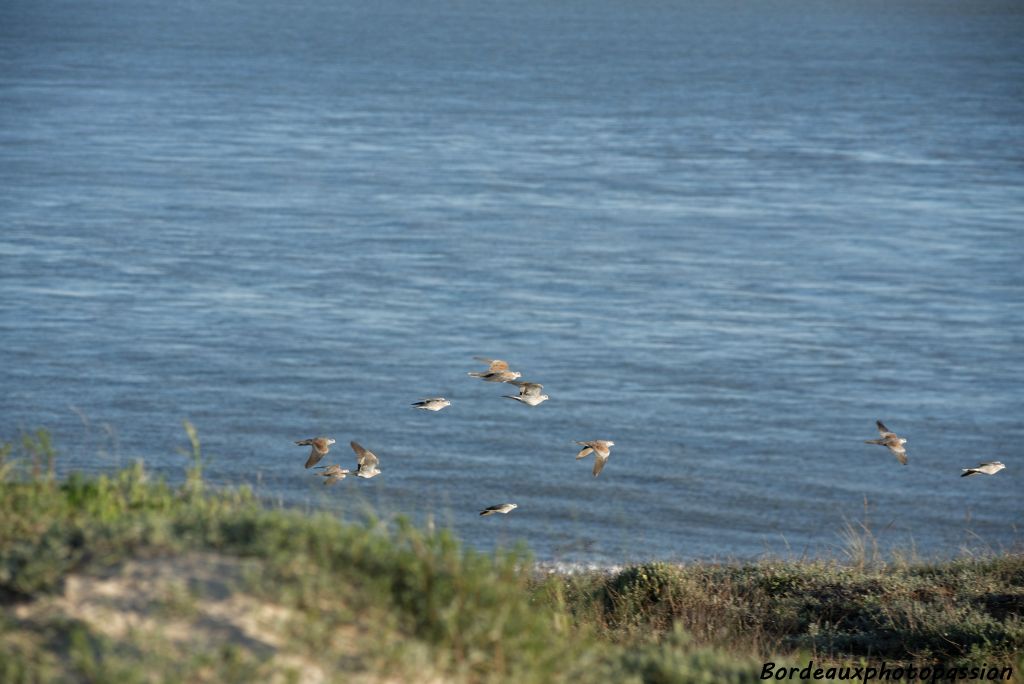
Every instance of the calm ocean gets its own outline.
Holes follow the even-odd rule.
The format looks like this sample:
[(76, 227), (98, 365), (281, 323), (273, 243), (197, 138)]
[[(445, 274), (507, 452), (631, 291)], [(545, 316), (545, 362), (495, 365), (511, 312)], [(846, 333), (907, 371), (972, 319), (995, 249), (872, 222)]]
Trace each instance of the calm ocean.
[[(1024, 4), (998, 1), (466, 1), (4, 1), (0, 9), (0, 440), (42, 425), (54, 433), (62, 470), (108, 471), (141, 457), (154, 473), (182, 477), (183, 418), (196, 424), (216, 483), (248, 482), (269, 499), (358, 518), (370, 507), (382, 515), (431, 516), (480, 549), (525, 539), (540, 560), (558, 563), (842, 554), (844, 525), (866, 522), (882, 547), (933, 557), (1022, 546), (1024, 495)], [(307, 451), (291, 441), (321, 433), (339, 440), (326, 462), (352, 463), (352, 438), (379, 454), (383, 475), (327, 489), (302, 467)], [(536, 409), (500, 397), (516, 388), (472, 380), (474, 354), (506, 359), (552, 397)], [(909, 466), (870, 444), (878, 418), (908, 439)], [(611, 461), (596, 480), (572, 440), (614, 439)], [(999, 475), (960, 479), (960, 469), (988, 459), (1007, 464)], [(416, 412), (409, 403), (438, 394), (454, 402), (442, 413)], [(481, 508), (508, 500), (520, 504), (509, 516), (478, 517)]]

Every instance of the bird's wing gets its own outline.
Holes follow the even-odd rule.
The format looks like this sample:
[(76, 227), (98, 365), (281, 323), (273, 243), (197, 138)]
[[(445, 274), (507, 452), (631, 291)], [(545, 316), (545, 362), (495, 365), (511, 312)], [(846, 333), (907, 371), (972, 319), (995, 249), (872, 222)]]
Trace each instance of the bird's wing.
[(300, 440), (295, 442), (296, 445), (303, 446), (307, 446), (312, 445), (313, 441), (313, 439), (303, 439), (305, 440)]
[(607, 452), (602, 455), (599, 451), (596, 455), (593, 470), (593, 476), (597, 477), (603, 469), (608, 460), (609, 456)]
[(305, 464), (305, 468), (310, 468), (315, 465), (324, 457), (325, 453), (317, 451), (316, 447), (314, 445), (307, 460)]
[(895, 433), (889, 430), (880, 420), (876, 420), (876, 425), (880, 434), (884, 438), (891, 437), (896, 437)]
[(350, 444), (357, 456), (357, 463), (362, 467), (370, 467), (378, 464), (379, 460), (374, 453), (366, 449), (353, 440)]
[(523, 397), (539, 397), (543, 389), (543, 385), (536, 383), (520, 381), (515, 381), (512, 384), (519, 386), (519, 395)]
[(429, 408), (434, 404), (442, 402), (444, 400), (441, 398), (427, 398), (414, 403), (413, 402), (412, 406), (420, 408)]
[(577, 454), (576, 459), (578, 460), (586, 457), (590, 455), (594, 450), (591, 446), (586, 446)]
[(905, 448), (901, 446), (889, 446), (890, 451), (894, 454), (901, 464), (906, 465), (908, 461)]
[(474, 359), (481, 362), (489, 365), (488, 369), (490, 372), (507, 370), (509, 366), (506, 361), (484, 357), (474, 357)]

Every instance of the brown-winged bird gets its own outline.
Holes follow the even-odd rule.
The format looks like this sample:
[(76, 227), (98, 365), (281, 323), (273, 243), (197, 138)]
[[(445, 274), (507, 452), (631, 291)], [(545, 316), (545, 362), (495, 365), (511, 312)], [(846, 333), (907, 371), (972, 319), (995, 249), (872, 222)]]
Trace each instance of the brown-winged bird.
[(335, 444), (335, 440), (325, 437), (314, 438), (296, 441), (295, 444), (301, 446), (311, 446), (311, 452), (305, 464), (305, 468), (310, 468), (318, 463), (329, 451), (329, 446)]
[(366, 449), (357, 442), (353, 441), (349, 444), (357, 456), (357, 468), (355, 476), (361, 478), (371, 478), (381, 473), (377, 467), (379, 463), (378, 457), (372, 452)]
[(519, 387), (519, 395), (502, 395), (506, 398), (513, 399), (530, 406), (536, 406), (550, 398), (548, 395), (542, 393), (543, 388), (542, 384), (523, 381), (512, 381), (513, 384)]
[(507, 362), (500, 360), (481, 357), (473, 357), (477, 360), (489, 364), (488, 370), (480, 372), (469, 372), (468, 376), (479, 378), (487, 382), (510, 382), (521, 377), (520, 372), (510, 370)]
[(880, 420), (876, 420), (877, 427), (881, 436), (881, 439), (865, 441), (866, 443), (886, 446), (893, 454), (898, 459), (901, 464), (906, 465), (908, 460), (904, 446), (907, 440), (898, 436), (887, 428)]
[(340, 465), (323, 466), (317, 466), (318, 469), (323, 469), (323, 472), (317, 474), (324, 477), (325, 477), (324, 484), (326, 486), (335, 484), (345, 479), (350, 472), (348, 469), (343, 469)]
[(576, 456), (577, 460), (584, 458), (592, 453), (595, 453), (595, 461), (593, 469), (593, 476), (597, 477), (604, 467), (610, 456), (610, 448), (616, 444), (612, 441), (600, 440), (594, 440), (592, 441), (578, 441), (574, 443), (584, 446)]

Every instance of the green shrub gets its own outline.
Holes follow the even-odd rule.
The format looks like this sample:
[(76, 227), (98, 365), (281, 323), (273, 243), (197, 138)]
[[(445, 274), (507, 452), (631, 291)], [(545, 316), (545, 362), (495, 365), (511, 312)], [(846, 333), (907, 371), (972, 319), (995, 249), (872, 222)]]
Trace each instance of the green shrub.
[[(183, 487), (149, 481), (141, 462), (115, 473), (90, 478), (75, 473), (59, 484), (42, 468), (35, 477), (0, 451), (0, 465), (10, 476), (0, 482), (0, 602), (22, 605), (60, 591), (69, 573), (98, 573), (131, 559), (199, 552), (245, 561), (245, 574), (234, 579), (235, 592), (293, 612), (277, 646), (301, 664), (284, 665), (258, 651), (216, 640), (183, 649), (157, 639), (101, 637), (88, 623), (67, 619), (0, 620), (0, 681), (250, 681), (301, 676), (292, 669), (311, 662), (342, 682), (354, 674), (398, 680), (495, 681), (746, 682), (758, 678), (763, 660), (861, 662), (1019, 665), (1024, 651), (1024, 557), (1018, 554), (913, 564), (766, 561), (746, 564), (646, 563), (611, 573), (539, 574), (524, 546), (487, 555), (464, 548), (448, 530), (419, 529), (404, 519), (347, 524), (330, 515), (265, 508), (247, 488), (215, 490), (202, 486), (198, 436), (190, 435), (194, 459)], [(202, 620), (205, 599), (190, 592), (153, 601), (165, 620)], [(39, 434), (31, 439), (40, 454)]]

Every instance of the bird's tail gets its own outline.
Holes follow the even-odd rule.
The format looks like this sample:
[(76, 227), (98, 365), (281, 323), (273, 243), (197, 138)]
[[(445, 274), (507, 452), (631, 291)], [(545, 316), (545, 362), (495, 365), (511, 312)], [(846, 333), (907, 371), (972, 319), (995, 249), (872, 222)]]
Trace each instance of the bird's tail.
[(301, 446), (305, 446), (312, 445), (313, 441), (312, 439), (306, 439), (304, 440), (300, 440), (295, 442), (295, 444)]
[(468, 372), (467, 375), (471, 377), (485, 377), (483, 376), (487, 374), (484, 372)]
[(966, 477), (971, 475), (976, 474), (980, 472), (975, 469), (962, 469), (962, 472), (961, 477)]
[(490, 515), (494, 513), (494, 511), (486, 510), (485, 511), (481, 511), (479, 515), (481, 516), (485, 516)]
[(866, 444), (885, 445), (885, 441), (880, 439), (875, 439), (877, 440), (869, 440), (865, 441)]

